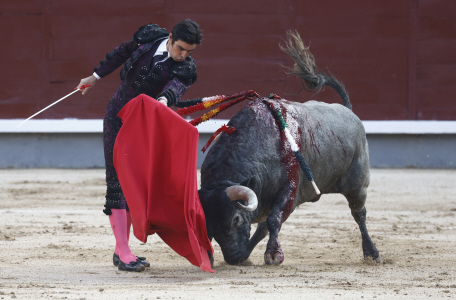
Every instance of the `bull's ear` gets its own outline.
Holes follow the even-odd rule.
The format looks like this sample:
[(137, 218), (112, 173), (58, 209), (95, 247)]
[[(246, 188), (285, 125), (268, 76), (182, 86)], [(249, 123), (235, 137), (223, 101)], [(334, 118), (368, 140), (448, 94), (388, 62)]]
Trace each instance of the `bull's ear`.
[(247, 179), (240, 183), (240, 185), (247, 187), (253, 190), (255, 190), (256, 185), (258, 181), (256, 177), (254, 176), (250, 177), (252, 178)]

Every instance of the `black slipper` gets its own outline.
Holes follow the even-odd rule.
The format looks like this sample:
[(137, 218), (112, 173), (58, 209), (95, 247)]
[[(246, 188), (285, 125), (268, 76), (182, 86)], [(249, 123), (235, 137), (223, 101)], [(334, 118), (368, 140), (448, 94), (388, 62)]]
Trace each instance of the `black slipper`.
[[(145, 266), (146, 267), (150, 267), (150, 263), (146, 261), (145, 262), (146, 258), (144, 257), (138, 257), (137, 255), (137, 260), (135, 261)], [(115, 253), (113, 255), (113, 265), (118, 267), (120, 260), (119, 256)]]
[(120, 260), (119, 262), (118, 269), (119, 270), (123, 271), (136, 272), (140, 272), (145, 270), (145, 267), (141, 264), (135, 261), (132, 261), (128, 264), (125, 263)]

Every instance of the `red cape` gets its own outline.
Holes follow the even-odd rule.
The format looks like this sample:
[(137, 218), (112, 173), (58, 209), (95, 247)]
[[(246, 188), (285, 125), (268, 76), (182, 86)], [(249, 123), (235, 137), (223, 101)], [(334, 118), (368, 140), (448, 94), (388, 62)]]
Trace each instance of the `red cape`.
[(198, 195), (196, 169), (198, 142), (199, 135), (198, 130), (169, 108), (152, 98), (142, 94), (130, 101), (117, 115), (124, 121), (115, 142), (114, 151), (114, 163), (119, 180), (131, 213), (134, 234), (141, 242), (146, 242), (148, 236), (157, 233), (163, 241), (179, 254), (204, 271), (214, 272), (211, 267), (207, 251), (213, 252), (212, 246), (207, 236), (205, 216)]

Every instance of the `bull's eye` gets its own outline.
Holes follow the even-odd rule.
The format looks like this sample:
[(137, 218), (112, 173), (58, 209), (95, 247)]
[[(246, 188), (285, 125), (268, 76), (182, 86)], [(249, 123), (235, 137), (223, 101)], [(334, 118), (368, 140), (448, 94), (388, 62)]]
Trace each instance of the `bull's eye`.
[(233, 218), (232, 223), (232, 228), (238, 228), (243, 222), (243, 220), (241, 216), (237, 215)]

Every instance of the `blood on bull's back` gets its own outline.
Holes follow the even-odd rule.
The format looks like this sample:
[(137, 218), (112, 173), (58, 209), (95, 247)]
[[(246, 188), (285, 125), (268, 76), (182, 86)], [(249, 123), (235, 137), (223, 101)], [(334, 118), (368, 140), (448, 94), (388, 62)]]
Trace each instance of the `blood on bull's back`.
[[(358, 117), (349, 109), (339, 104), (330, 104), (314, 101), (299, 103), (288, 101), (284, 99), (270, 99), (264, 98), (253, 100), (233, 117), (227, 125), (237, 129), (231, 135), (223, 132), (208, 153), (207, 157), (202, 166), (201, 175), (202, 186), (213, 185), (219, 182), (228, 181), (239, 184), (253, 177), (255, 182), (249, 186), (256, 194), (259, 200), (259, 207), (261, 211), (253, 223), (264, 221), (270, 211), (269, 207), (276, 193), (298, 174), (298, 193), (295, 201), (297, 205), (305, 202), (316, 201), (319, 197), (305, 177), (292, 152), (290, 145), (267, 106), (262, 101), (271, 101), (281, 112), (292, 135), (300, 148), (303, 155), (312, 171), (322, 193), (336, 193), (342, 190), (337, 184), (347, 171), (353, 159), (360, 155), (365, 155), (368, 164), (367, 143), (364, 128)], [(362, 171), (368, 172), (368, 167)]]

